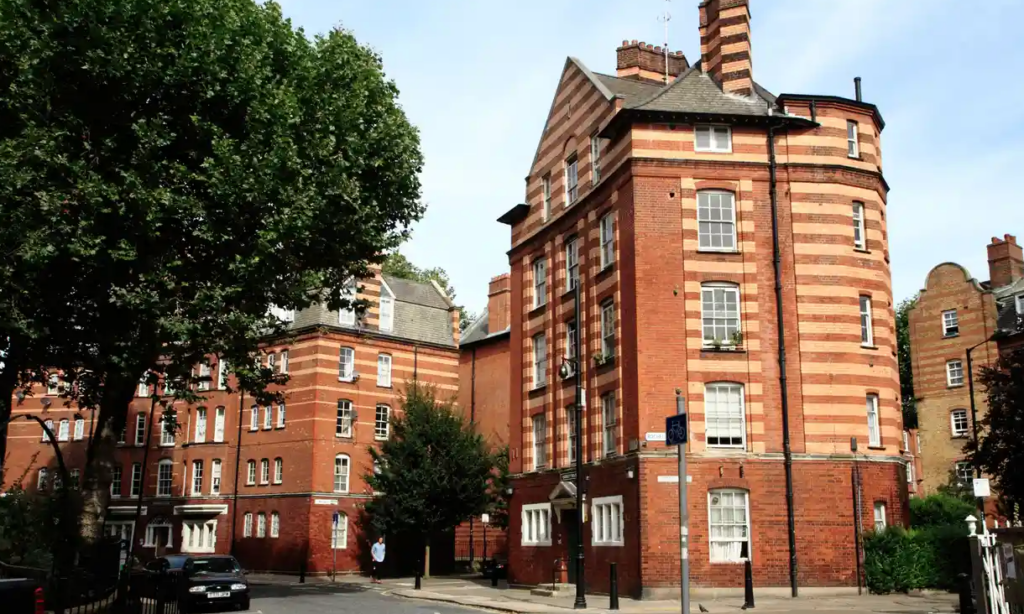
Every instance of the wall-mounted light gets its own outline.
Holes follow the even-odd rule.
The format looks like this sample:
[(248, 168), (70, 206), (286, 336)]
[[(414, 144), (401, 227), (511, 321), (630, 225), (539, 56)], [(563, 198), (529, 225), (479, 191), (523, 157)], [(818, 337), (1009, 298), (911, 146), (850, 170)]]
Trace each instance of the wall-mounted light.
[(627, 471), (627, 475), (628, 479), (633, 479), (634, 477), (634, 470), (631, 468), (630, 467)]

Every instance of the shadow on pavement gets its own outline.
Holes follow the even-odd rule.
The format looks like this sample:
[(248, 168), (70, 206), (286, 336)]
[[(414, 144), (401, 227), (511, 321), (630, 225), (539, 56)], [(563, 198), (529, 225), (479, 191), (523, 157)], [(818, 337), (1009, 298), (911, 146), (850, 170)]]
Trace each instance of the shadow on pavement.
[(320, 595), (331, 595), (360, 594), (375, 591), (374, 587), (368, 584), (356, 583), (334, 583), (320, 582), (301, 584), (297, 583), (260, 583), (252, 582), (250, 586), (250, 592), (253, 599), (266, 598), (284, 598), (294, 596), (315, 594)]

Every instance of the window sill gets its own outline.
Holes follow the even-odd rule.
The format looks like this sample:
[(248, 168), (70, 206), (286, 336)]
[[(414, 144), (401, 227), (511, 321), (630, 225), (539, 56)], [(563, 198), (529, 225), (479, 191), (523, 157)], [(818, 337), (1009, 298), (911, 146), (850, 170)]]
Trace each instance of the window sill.
[(949, 384), (947, 385), (947, 389), (951, 389), (962, 388), (964, 387), (964, 384), (960, 383), (962, 384)]
[(872, 251), (865, 247), (856, 247), (855, 245), (854, 250), (856, 252), (866, 254), (870, 254), (871, 252)]
[(952, 434), (951, 439), (961, 440), (964, 439), (968, 439), (969, 436), (967, 432), (963, 434)]
[(280, 485), (283, 483), (280, 481), (277, 481), (273, 482), (273, 485)]
[(541, 391), (545, 390), (547, 386), (547, 383), (531, 387), (528, 392), (531, 394)]
[(724, 248), (720, 249), (704, 247), (705, 248), (698, 247), (698, 253), (737, 255), (741, 253), (739, 249), (726, 249)]
[(338, 380), (339, 382), (348, 383), (355, 383), (358, 381), (357, 378), (353, 377), (339, 377)]
[(374, 439), (375, 441), (379, 441), (383, 442), (388, 440), (388, 437), (383, 437), (375, 436)]
[(260, 486), (265, 486), (269, 485), (269, 482), (262, 482), (261, 481)]
[(719, 347), (709, 346), (702, 346), (701, 350), (702, 352), (721, 353), (746, 353), (747, 350), (741, 346), (723, 346)]
[(869, 345), (861, 344), (860, 348), (870, 350), (876, 350), (880, 349), (879, 346), (871, 344)]
[(523, 543), (520, 545), (523, 547), (549, 547), (553, 544), (549, 541), (543, 541), (545, 542)]
[(564, 291), (561, 296), (562, 301), (563, 300), (571, 298), (575, 295), (575, 287), (571, 288), (569, 288)]
[(285, 425), (277, 425), (275, 428), (275, 430), (282, 430), (286, 428)]
[(614, 260), (602, 266), (597, 273), (598, 276), (601, 276), (614, 270)]
[(726, 150), (706, 149), (697, 149), (695, 146), (694, 151), (696, 153), (703, 153), (726, 154), (733, 154), (733, 149)]
[(248, 486), (254, 486), (257, 484), (254, 482), (246, 482), (245, 485)]
[(528, 312), (528, 315), (533, 315), (544, 310), (544, 309), (548, 304), (546, 300), (545, 302), (532, 306)]
[(886, 450), (886, 446), (874, 446), (870, 445), (866, 447), (868, 448), (866, 449), (878, 451), (882, 451)]
[(710, 565), (744, 565), (748, 559), (736, 559), (738, 560), (716, 561), (710, 561)]
[(614, 542), (592, 542), (592, 547), (623, 547), (625, 542), (620, 541)]
[(942, 338), (945, 339), (951, 339), (959, 337), (959, 333), (957, 332), (958, 333), (944, 334)]

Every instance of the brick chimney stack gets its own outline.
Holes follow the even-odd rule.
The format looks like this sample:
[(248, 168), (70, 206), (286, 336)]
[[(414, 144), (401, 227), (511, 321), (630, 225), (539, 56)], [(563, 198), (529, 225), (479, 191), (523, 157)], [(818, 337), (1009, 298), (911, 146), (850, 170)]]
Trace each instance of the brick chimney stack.
[(990, 283), (992, 288), (997, 288), (1011, 284), (1024, 276), (1024, 250), (1017, 244), (1015, 235), (1005, 234), (1003, 240), (993, 236), (991, 244), (987, 246), (990, 275)]
[[(661, 84), (665, 84), (666, 64), (666, 56), (664, 48), (635, 40), (629, 41), (624, 40), (617, 50), (617, 77)], [(668, 70), (669, 80), (673, 79), (689, 68), (689, 64), (682, 51), (668, 52)]]
[(488, 300), (488, 330), (491, 334), (502, 331), (510, 326), (510, 277), (507, 273), (492, 278), (489, 285)]
[(701, 64), (702, 71), (721, 84), (725, 92), (751, 96), (753, 92), (752, 66), (750, 36), (750, 14), (748, 0), (703, 0), (699, 7), (700, 14)]

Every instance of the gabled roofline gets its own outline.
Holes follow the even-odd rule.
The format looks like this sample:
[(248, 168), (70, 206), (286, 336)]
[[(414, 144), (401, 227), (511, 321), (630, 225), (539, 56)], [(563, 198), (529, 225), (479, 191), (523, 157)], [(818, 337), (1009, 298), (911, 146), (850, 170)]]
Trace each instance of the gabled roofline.
[(943, 262), (931, 268), (926, 275), (925, 286), (921, 288), (920, 293), (924, 293), (928, 290), (927, 281), (931, 274), (941, 267), (946, 266), (952, 266), (960, 269), (964, 276), (965, 281), (973, 285), (978, 292), (991, 294), (993, 290), (984, 288), (980, 282), (972, 276), (967, 268), (955, 262), (947, 261), (948, 262)]
[(514, 206), (509, 210), (500, 216), (497, 220), (500, 223), (512, 226), (526, 218), (529, 212), (529, 204), (521, 203)]

